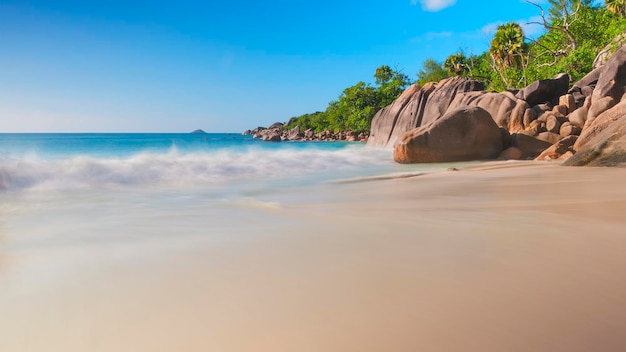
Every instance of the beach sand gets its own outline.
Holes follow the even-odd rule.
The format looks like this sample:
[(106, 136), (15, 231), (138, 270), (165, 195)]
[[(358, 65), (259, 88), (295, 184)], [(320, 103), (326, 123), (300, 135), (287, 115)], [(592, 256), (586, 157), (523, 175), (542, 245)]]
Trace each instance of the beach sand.
[[(193, 235), (182, 238), (127, 241), (117, 231), (133, 231), (128, 227), (110, 228), (117, 241), (97, 243), (72, 242), (61, 245), (11, 246), (17, 240), (6, 223), (0, 241), (8, 246), (0, 257), (0, 351), (213, 351), (218, 352), (401, 351), (626, 351), (626, 169), (562, 167), (554, 163), (504, 162), (482, 164), (462, 169), (407, 177), (353, 180), (297, 190), (298, 194), (265, 195), (236, 205), (240, 212), (238, 224), (222, 227), (231, 240), (212, 240)], [(184, 208), (167, 223), (160, 223), (159, 231), (171, 231), (185, 222)]]

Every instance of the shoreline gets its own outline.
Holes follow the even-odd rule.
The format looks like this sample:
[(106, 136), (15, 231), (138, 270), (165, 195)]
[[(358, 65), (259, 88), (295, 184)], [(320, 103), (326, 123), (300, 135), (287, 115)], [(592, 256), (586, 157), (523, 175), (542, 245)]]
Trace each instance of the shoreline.
[[(626, 284), (620, 279), (626, 269), (626, 189), (621, 186), (626, 170), (617, 168), (573, 168), (545, 162), (489, 162), (463, 167), (459, 171), (426, 172), (416, 177), (376, 177), (367, 182), (332, 183), (260, 195), (251, 200), (219, 205), (226, 208), (215, 213), (203, 203), (175, 202), (166, 209), (150, 208), (152, 236), (144, 239), (124, 235), (130, 224), (82, 223), (83, 232), (91, 229), (117, 236), (94, 243), (78, 239), (14, 246), (29, 239), (17, 237), (5, 227), (2, 235), (5, 248), (0, 260), (0, 330), (7, 336), (0, 341), (0, 350), (40, 351), (547, 351), (621, 350), (626, 347), (620, 327), (626, 325)], [(238, 221), (218, 221), (218, 215), (236, 212)], [(109, 202), (92, 204), (89, 211), (99, 215)], [(192, 233), (189, 219), (206, 219), (194, 224)], [(214, 231), (219, 231), (219, 239), (206, 236)]]

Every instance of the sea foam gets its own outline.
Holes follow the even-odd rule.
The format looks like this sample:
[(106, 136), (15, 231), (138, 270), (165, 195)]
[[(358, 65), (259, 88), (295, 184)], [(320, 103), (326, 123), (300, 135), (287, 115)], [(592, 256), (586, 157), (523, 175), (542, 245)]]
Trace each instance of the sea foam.
[(387, 152), (356, 146), (334, 150), (308, 149), (281, 149), (271, 150), (256, 148), (235, 151), (221, 150), (214, 152), (204, 152), (182, 153), (174, 148), (164, 153), (155, 153), (145, 152), (122, 158), (114, 157), (75, 156), (61, 159), (47, 159), (34, 156), (6, 157), (0, 159), (0, 189), (9, 190), (40, 189), (66, 189), (157, 185), (176, 186), (221, 185), (236, 182), (269, 179), (279, 179), (297, 176), (316, 178), (349, 177), (368, 168), (389, 168), (392, 163)]

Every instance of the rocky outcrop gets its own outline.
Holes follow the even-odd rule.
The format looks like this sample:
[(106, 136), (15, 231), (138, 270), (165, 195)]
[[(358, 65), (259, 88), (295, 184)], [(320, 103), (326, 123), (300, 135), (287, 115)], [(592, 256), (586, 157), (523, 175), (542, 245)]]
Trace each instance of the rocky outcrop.
[(267, 128), (269, 129), (278, 129), (285, 125), (281, 122), (276, 122), (274, 123)]
[(334, 141), (357, 142), (367, 142), (368, 134), (366, 133), (356, 133), (351, 131), (343, 132), (333, 132), (328, 130), (318, 133), (311, 129), (301, 131), (299, 127), (297, 126), (291, 129), (283, 129), (279, 127), (268, 128), (258, 127), (252, 130), (247, 130), (242, 133), (244, 135), (252, 135), (254, 139), (259, 139), (270, 142), (291, 141)]
[(581, 150), (598, 135), (624, 116), (626, 116), (626, 99), (614, 107), (606, 111), (600, 115), (590, 123), (585, 126), (585, 128), (574, 146), (574, 150)]
[(617, 49), (623, 46), (626, 42), (626, 33), (622, 33), (622, 34), (613, 39), (611, 43), (607, 44), (598, 54), (594, 60), (593, 65), (594, 69), (602, 66), (610, 59)]
[(626, 108), (626, 46), (623, 46), (604, 62), (567, 90), (570, 79), (565, 73), (551, 79), (539, 80), (518, 91), (510, 91), (499, 93), (485, 92), (483, 82), (457, 77), (448, 78), (436, 83), (410, 86), (390, 105), (380, 110), (373, 118), (370, 134), (326, 131), (318, 133), (311, 130), (302, 131), (298, 128), (287, 130), (281, 122), (266, 128), (261, 127), (243, 132), (265, 140), (309, 140), (332, 141), (338, 140), (367, 142), (370, 147), (394, 147), (394, 159), (400, 163), (457, 161), (476, 159), (512, 159), (563, 160), (572, 157), (568, 165), (600, 165), (619, 164), (623, 158)]
[[(424, 108), (423, 113), (419, 114), (418, 123), (419, 126), (423, 126), (435, 121), (444, 115), (450, 108), (453, 102), (457, 96), (468, 92), (481, 91), (485, 88), (484, 83), (480, 81), (465, 79), (458, 77), (452, 77), (440, 81), (430, 95), (429, 95)], [(456, 109), (457, 107), (452, 108)]]
[(531, 159), (537, 157), (539, 154), (552, 145), (552, 143), (535, 137), (530, 135), (522, 134), (513, 134), (511, 141), (511, 146), (521, 151), (521, 159)]
[[(457, 77), (449, 78), (436, 83), (429, 83), (421, 87), (417, 85), (411, 86), (393, 103), (376, 114), (372, 122), (371, 135), (368, 141), (368, 146), (385, 147), (391, 147), (402, 134), (416, 128), (427, 125), (437, 120), (449, 111), (453, 111), (463, 107), (480, 107), (488, 112), (497, 125), (513, 133), (522, 132), (540, 115), (553, 109), (555, 103), (559, 104), (560, 94), (566, 94), (569, 79), (568, 75), (559, 75), (555, 79), (539, 81), (520, 91), (516, 95), (510, 92), (496, 93), (483, 91), (484, 86), (481, 82)], [(568, 99), (565, 104), (556, 106), (565, 111), (575, 110), (575, 99), (573, 103)], [(530, 96), (531, 104), (526, 100), (518, 98)], [(537, 104), (542, 99), (547, 99)]]
[[(590, 98), (589, 111), (584, 122), (580, 136), (576, 141), (573, 147), (574, 155), (564, 163), (564, 165), (575, 166), (626, 166), (626, 100), (625, 96), (626, 88), (626, 46), (622, 46), (604, 65), (597, 68), (588, 75), (597, 76), (597, 80)], [(580, 127), (581, 119), (577, 116), (573, 116), (570, 121)]]
[[(568, 90), (569, 76), (563, 73), (551, 79), (537, 81), (518, 91), (497, 93), (483, 91), (481, 85), (475, 81), (456, 77), (421, 86), (412, 86), (399, 98), (375, 116), (368, 145), (388, 147), (394, 145), (394, 159), (399, 162), (434, 162), (492, 158), (508, 159), (565, 160), (585, 150), (587, 163), (591, 165), (589, 155), (602, 155), (613, 153), (606, 160), (594, 162), (599, 165), (619, 162), (622, 158), (615, 156), (623, 151), (619, 146), (623, 129), (614, 126), (626, 124), (622, 119), (626, 114), (626, 45), (608, 59), (604, 65), (599, 65)], [(486, 145), (493, 145), (495, 133), (486, 137), (478, 134), (472, 139), (466, 133), (478, 133), (479, 127), (468, 124), (466, 116), (488, 116), (495, 125), (501, 129), (499, 152), (487, 156), (478, 152), (487, 149)]]
[(598, 80), (592, 95), (593, 102), (604, 97), (611, 97), (619, 101), (624, 94), (626, 86), (626, 46), (623, 46), (613, 55), (604, 66), (601, 66)]
[(564, 165), (571, 166), (617, 166), (626, 167), (626, 115), (622, 115), (618, 119), (613, 121), (603, 130), (585, 143), (577, 150), (575, 154), (564, 163)]
[(525, 100), (530, 106), (533, 106), (545, 102), (550, 102), (564, 94), (568, 91), (569, 83), (569, 76), (566, 74), (560, 74), (553, 79), (549, 79), (536, 81), (518, 92), (515, 96), (519, 99)]
[(269, 130), (269, 131), (261, 136), (262, 140), (270, 142), (278, 142), (282, 141), (281, 135), (279, 131), (273, 130)]
[(542, 161), (557, 160), (561, 160), (566, 159), (572, 156), (575, 152), (573, 146), (576, 141), (578, 137), (573, 135), (567, 137), (560, 140), (542, 152), (535, 160)]
[(486, 92), (480, 91), (478, 92), (472, 92), (457, 95), (453, 102), (450, 104), (449, 109), (452, 110), (457, 109), (463, 106), (471, 106), (480, 107), (489, 112), (491, 116), (498, 126), (503, 127), (512, 132), (515, 132), (523, 129), (523, 120), (525, 111), (530, 107), (525, 101), (517, 99), (514, 96), (501, 93)]
[(372, 146), (383, 147), (393, 143), (399, 135), (411, 129), (419, 126), (419, 120), (429, 95), (435, 89), (435, 84), (431, 83), (421, 87), (415, 84), (409, 87), (395, 100), (388, 106), (379, 111), (374, 117), (372, 122), (370, 136), (368, 140), (368, 145)]
[(493, 159), (499, 156), (503, 149), (503, 141), (500, 129), (487, 111), (479, 107), (464, 107), (447, 113), (439, 119), (419, 128), (407, 132), (401, 136), (395, 145), (393, 154), (395, 162), (406, 163), (444, 162), (470, 160)]
[(481, 81), (470, 80), (458, 77), (453, 77), (442, 80), (438, 83), (429, 83), (421, 87), (417, 85), (412, 85), (397, 99), (389, 106), (379, 111), (373, 118), (368, 145), (378, 147), (391, 147), (402, 134), (415, 128), (426, 125), (438, 119), (446, 113), (457, 96), (469, 92), (484, 90), (484, 85)]

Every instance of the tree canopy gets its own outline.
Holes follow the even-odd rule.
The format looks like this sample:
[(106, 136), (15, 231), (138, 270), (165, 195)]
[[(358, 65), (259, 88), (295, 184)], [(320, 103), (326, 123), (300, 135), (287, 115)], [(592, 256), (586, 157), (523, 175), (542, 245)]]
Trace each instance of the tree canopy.
[[(608, 0), (601, 6), (590, 0), (549, 0), (539, 3), (526, 1), (537, 8), (540, 20), (532, 23), (540, 25), (546, 30), (538, 38), (530, 39), (525, 36), (522, 24), (513, 22), (503, 24), (498, 27), (487, 51), (476, 55), (466, 55), (462, 52), (452, 53), (442, 63), (433, 58), (426, 59), (417, 74), (417, 83), (421, 85), (455, 75), (484, 81), (489, 90), (496, 91), (521, 88), (536, 80), (552, 77), (559, 73), (568, 73), (575, 82), (591, 70), (596, 55), (606, 47), (612, 45), (616, 48), (623, 43), (616, 40), (626, 32), (626, 0)], [(303, 129), (342, 131), (349, 130), (360, 132), (369, 131), (372, 119), (376, 112), (396, 99), (412, 81), (400, 70), (383, 64), (374, 71), (374, 84), (360, 82), (343, 90), (336, 101), (330, 102), (325, 110), (292, 118), (284, 128), (298, 126)]]
[(366, 132), (370, 130), (372, 119), (378, 110), (390, 104), (398, 97), (411, 82), (408, 76), (397, 69), (393, 69), (389, 66), (384, 65), (377, 68), (374, 74), (375, 86), (361, 81), (343, 91), (336, 101), (330, 102), (325, 111), (312, 114), (307, 114), (292, 118), (284, 128), (289, 129), (297, 126), (301, 129), (314, 129), (317, 133), (328, 129), (335, 132), (348, 130), (356, 132)]
[(440, 62), (438, 62), (432, 58), (429, 58), (424, 61), (422, 65), (422, 69), (418, 72), (417, 76), (418, 78), (417, 83), (421, 85), (430, 82), (437, 82), (441, 80), (450, 76), (450, 73), (445, 70)]

